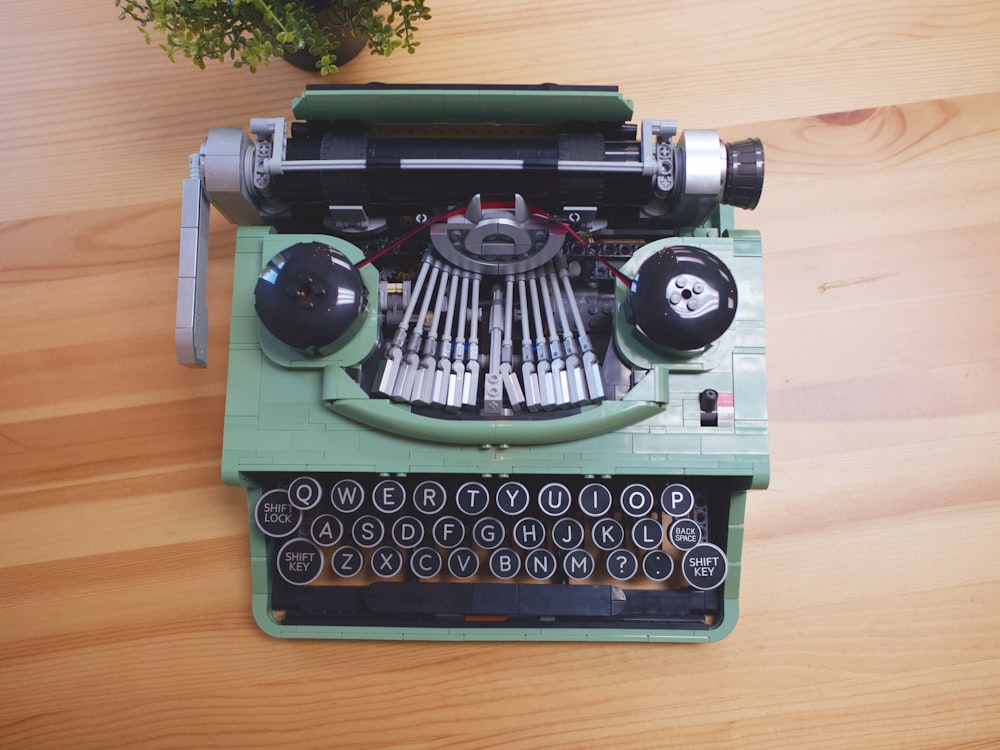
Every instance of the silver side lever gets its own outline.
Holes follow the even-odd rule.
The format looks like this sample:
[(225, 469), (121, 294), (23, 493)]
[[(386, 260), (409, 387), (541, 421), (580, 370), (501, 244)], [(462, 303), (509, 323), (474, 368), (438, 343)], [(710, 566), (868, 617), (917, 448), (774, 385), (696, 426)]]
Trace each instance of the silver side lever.
[(207, 362), (208, 328), (206, 296), (207, 257), (209, 221), (209, 203), (201, 173), (202, 155), (193, 153), (190, 158), (190, 176), (184, 180), (182, 192), (182, 221), (180, 235), (177, 303), (175, 329), (176, 360), (182, 365), (196, 367), (205, 367)]

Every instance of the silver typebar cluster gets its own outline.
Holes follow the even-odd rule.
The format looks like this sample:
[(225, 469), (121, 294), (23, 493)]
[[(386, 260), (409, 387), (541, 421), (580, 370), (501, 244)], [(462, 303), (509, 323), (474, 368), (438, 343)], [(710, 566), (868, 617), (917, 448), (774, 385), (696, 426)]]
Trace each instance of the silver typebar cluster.
[[(424, 257), (403, 315), (376, 378), (375, 392), (396, 401), (453, 411), (480, 408), (484, 415), (501, 415), (508, 409), (533, 411), (567, 409), (604, 400), (605, 394), (599, 363), (591, 345), (568, 274), (565, 259), (558, 254), (538, 268), (490, 279), (488, 355), (481, 357), (478, 312), (484, 274), (455, 267), (429, 250)], [(520, 342), (520, 359), (515, 361), (515, 340)], [(519, 315), (519, 330), (515, 331), (515, 304)]]

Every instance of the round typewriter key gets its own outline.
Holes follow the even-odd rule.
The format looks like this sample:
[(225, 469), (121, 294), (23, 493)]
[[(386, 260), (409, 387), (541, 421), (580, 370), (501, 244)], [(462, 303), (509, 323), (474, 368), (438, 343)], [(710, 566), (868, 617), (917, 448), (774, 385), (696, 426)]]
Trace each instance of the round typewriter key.
[(324, 547), (329, 547), (339, 542), (343, 532), (343, 525), (339, 518), (331, 514), (323, 514), (315, 517), (310, 526), (310, 537), (317, 544)]
[(690, 512), (694, 505), (694, 495), (690, 488), (683, 484), (675, 483), (666, 487), (661, 495), (661, 504), (663, 511), (674, 517), (680, 517), (685, 515)]
[(552, 529), (552, 538), (557, 547), (563, 550), (571, 550), (579, 547), (584, 543), (585, 533), (583, 525), (578, 519), (568, 518), (562, 518), (555, 522)]
[(519, 572), (521, 563), (520, 557), (514, 550), (505, 547), (496, 550), (492, 553), (489, 559), (489, 567), (492, 574), (497, 578), (506, 580), (512, 578)]
[(280, 489), (272, 489), (261, 496), (256, 504), (254, 516), (258, 528), (267, 536), (278, 538), (290, 535), (298, 528), (302, 518), (302, 512), (293, 506), (289, 500), (287, 491)]
[(450, 515), (440, 517), (436, 520), (432, 529), (432, 535), (435, 542), (441, 547), (447, 549), (452, 549), (458, 547), (464, 539), (465, 535), (465, 525), (457, 518)]
[(498, 520), (491, 517), (483, 517), (476, 521), (472, 532), (474, 542), (481, 548), (487, 550), (495, 549), (503, 542), (505, 535), (505, 526)]
[(702, 590), (710, 590), (716, 588), (724, 582), (728, 571), (728, 563), (724, 552), (718, 546), (704, 541), (684, 553), (681, 565), (682, 573), (685, 579), (692, 587)]
[(481, 514), (486, 510), (489, 504), (489, 495), (488, 491), (484, 485), (478, 482), (467, 482), (458, 488), (456, 495), (456, 505), (461, 512), (467, 515), (473, 516)]
[(360, 546), (366, 548), (371, 548), (380, 544), (384, 535), (384, 526), (381, 520), (375, 516), (365, 515), (357, 519), (353, 525), (351, 532), (354, 542)]
[(567, 554), (563, 561), (563, 566), (565, 574), (575, 580), (584, 580), (590, 577), (594, 573), (595, 567), (594, 557), (584, 549), (575, 549)]
[(644, 557), (642, 565), (644, 575), (651, 580), (656, 581), (663, 581), (670, 577), (673, 570), (673, 561), (671, 557), (661, 550), (656, 550), (648, 552)]
[(464, 579), (470, 578), (478, 572), (479, 562), (478, 556), (471, 548), (465, 547), (460, 547), (451, 551), (448, 558), (448, 569), (451, 575), (457, 578)]
[(412, 549), (419, 545), (424, 536), (424, 529), (423, 525), (417, 518), (410, 516), (402, 516), (395, 521), (392, 526), (391, 534), (393, 541), (398, 547), (406, 549)]
[(538, 519), (531, 517), (524, 517), (518, 521), (514, 526), (512, 534), (515, 543), (521, 548), (527, 550), (533, 549), (539, 546), (543, 543), (545, 536), (545, 526)]
[(609, 554), (606, 561), (606, 567), (609, 574), (618, 581), (625, 581), (631, 579), (638, 572), (638, 561), (634, 553), (627, 549), (617, 549)]
[(406, 499), (406, 491), (403, 485), (399, 481), (393, 480), (383, 480), (377, 484), (373, 490), (372, 497), (373, 504), (378, 511), (385, 513), (394, 513), (402, 508)]
[(403, 564), (403, 556), (401, 551), (395, 547), (387, 546), (381, 546), (373, 552), (370, 564), (372, 569), (375, 574), (382, 578), (391, 578), (397, 575), (401, 572)]
[(417, 485), (413, 493), (413, 503), (416, 510), (422, 513), (430, 515), (437, 514), (444, 508), (447, 500), (447, 494), (443, 486), (439, 483), (435, 481), (424, 481)]
[(302, 510), (307, 510), (316, 506), (319, 502), (322, 496), (322, 488), (319, 482), (315, 478), (307, 476), (303, 476), (297, 478), (290, 483), (288, 490), (289, 501), (296, 507)]
[(323, 565), (323, 554), (309, 539), (297, 538), (285, 542), (279, 550), (276, 556), (278, 572), (284, 580), (293, 585), (305, 585), (312, 582), (320, 575)]
[(604, 485), (597, 483), (592, 483), (585, 486), (580, 492), (578, 498), (578, 503), (582, 512), (591, 517), (600, 517), (606, 514), (610, 511), (613, 501), (612, 495), (609, 489)]
[(334, 508), (341, 513), (352, 513), (359, 509), (364, 501), (365, 495), (364, 489), (358, 481), (351, 479), (342, 479), (335, 483), (331, 491), (331, 501)]
[(344, 546), (335, 550), (331, 556), (331, 568), (336, 575), (345, 578), (349, 578), (354, 576), (360, 572), (364, 563), (364, 557), (363, 553), (354, 547)]
[(653, 550), (662, 546), (664, 534), (662, 526), (660, 522), (651, 518), (644, 518), (639, 520), (633, 525), (631, 536), (636, 547), (643, 550)]
[(572, 504), (572, 495), (565, 485), (558, 483), (550, 483), (542, 487), (539, 493), (538, 498), (539, 507), (544, 514), (554, 517), (565, 514), (570, 508)]
[(410, 567), (413, 573), (419, 578), (423, 579), (430, 578), (436, 575), (441, 571), (442, 563), (442, 558), (439, 552), (433, 548), (427, 547), (421, 547), (412, 553), (410, 560)]
[(628, 515), (636, 518), (644, 516), (651, 512), (654, 506), (654, 498), (652, 492), (647, 486), (640, 484), (630, 484), (623, 491), (620, 498), (621, 509)]
[(612, 518), (602, 518), (595, 522), (592, 528), (592, 537), (595, 544), (599, 549), (606, 551), (610, 551), (619, 547), (623, 544), (625, 537), (624, 530), (620, 522)]
[(525, 560), (525, 569), (529, 576), (536, 580), (547, 580), (555, 574), (557, 563), (556, 559), (553, 553), (545, 549), (536, 549), (529, 552)]
[(497, 506), (505, 515), (518, 515), (524, 512), (528, 507), (530, 500), (530, 496), (525, 486), (518, 482), (507, 482), (498, 489), (496, 497)]
[(701, 541), (702, 536), (701, 527), (693, 520), (686, 518), (681, 518), (674, 521), (669, 530), (668, 537), (671, 544), (677, 549), (682, 551), (691, 549)]

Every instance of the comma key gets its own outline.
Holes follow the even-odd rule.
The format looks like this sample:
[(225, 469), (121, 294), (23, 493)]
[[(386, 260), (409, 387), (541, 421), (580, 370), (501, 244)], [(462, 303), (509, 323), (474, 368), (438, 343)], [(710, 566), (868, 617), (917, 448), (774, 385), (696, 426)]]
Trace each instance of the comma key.
[(277, 569), (282, 578), (289, 583), (295, 585), (305, 585), (312, 582), (320, 575), (324, 562), (322, 553), (310, 539), (297, 538), (288, 541), (280, 548), (276, 556)]
[(725, 554), (722, 549), (713, 544), (705, 542), (697, 545), (685, 552), (682, 562), (682, 572), (685, 579), (692, 587), (701, 590), (710, 590), (716, 588), (724, 582), (728, 571), (728, 562)]
[(269, 537), (278, 538), (289, 536), (298, 528), (302, 518), (302, 512), (289, 501), (287, 490), (273, 489), (261, 495), (255, 507), (254, 516), (256, 524), (261, 531)]

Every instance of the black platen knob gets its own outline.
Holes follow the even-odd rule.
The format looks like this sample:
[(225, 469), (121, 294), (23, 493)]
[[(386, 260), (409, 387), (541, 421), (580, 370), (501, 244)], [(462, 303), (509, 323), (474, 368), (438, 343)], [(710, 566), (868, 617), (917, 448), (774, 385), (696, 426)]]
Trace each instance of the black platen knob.
[(735, 317), (737, 305), (737, 288), (733, 275), (725, 264), (715, 256), (702, 248), (691, 246), (673, 246), (660, 250), (645, 260), (633, 278), (628, 301), (633, 320), (640, 334), (655, 344), (679, 351), (690, 351), (704, 348), (720, 337), (728, 328)]
[(255, 309), (265, 328), (282, 342), (313, 357), (328, 353), (338, 341), (356, 329), (367, 306), (367, 294), (360, 273), (342, 252), (330, 246), (317, 242), (294, 244), (273, 257), (259, 277), (255, 290)]
[(764, 156), (762, 142), (756, 138), (748, 139), (726, 144), (727, 160), (726, 179), (722, 203), (746, 209), (756, 208), (762, 192), (764, 177)]

